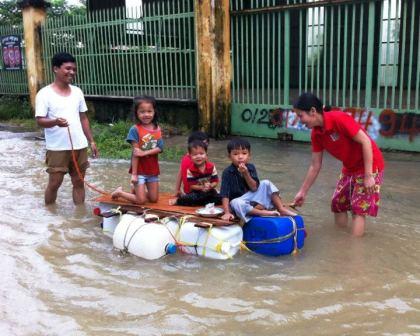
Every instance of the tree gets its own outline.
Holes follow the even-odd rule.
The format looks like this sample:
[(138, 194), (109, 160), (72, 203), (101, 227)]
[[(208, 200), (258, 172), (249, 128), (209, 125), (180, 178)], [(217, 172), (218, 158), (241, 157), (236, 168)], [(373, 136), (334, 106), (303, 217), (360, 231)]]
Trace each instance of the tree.
[(50, 9), (49, 7), (48, 15), (51, 16), (55, 17), (69, 15), (67, 16), (81, 15), (85, 15), (86, 13), (86, 0), (81, 1), (79, 2), (83, 5), (81, 6), (69, 5), (66, 0), (54, 0), (50, 1), (51, 5)]
[(13, 25), (20, 24), (22, 21), (22, 17), (20, 8), (18, 8), (17, 3), (17, 1), (7, 0), (2, 0), (4, 1), (0, 1), (0, 19), (1, 25)]
[[(86, 0), (80, 0), (81, 6), (69, 5), (66, 0), (50, 0), (51, 6), (47, 10), (47, 15), (50, 17), (68, 16), (81, 15), (86, 15)], [(22, 17), (21, 10), (18, 5), (16, 0), (0, 0), (0, 21), (1, 25), (16, 25), (22, 23)]]

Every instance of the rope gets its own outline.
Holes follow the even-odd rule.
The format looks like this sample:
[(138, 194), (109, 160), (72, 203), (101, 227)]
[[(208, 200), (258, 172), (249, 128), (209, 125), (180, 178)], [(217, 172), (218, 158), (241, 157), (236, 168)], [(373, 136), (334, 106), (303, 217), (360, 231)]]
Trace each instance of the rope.
[[(225, 254), (228, 258), (232, 258), (232, 256), (226, 253), (221, 250), (221, 245), (224, 241), (215, 236), (212, 232), (214, 226), (212, 225), (207, 229), (202, 228), (207, 231), (207, 235), (205, 239), (204, 245), (197, 244), (200, 237), (198, 234), (197, 239), (195, 243), (189, 243), (178, 240), (180, 239), (181, 231), (182, 226), (186, 223), (188, 218), (193, 218), (196, 216), (190, 215), (183, 216), (179, 219), (175, 217), (171, 217), (176, 220), (178, 224), (178, 228), (175, 234), (174, 239), (177, 245), (177, 246), (194, 247), (198, 256), (197, 248), (200, 247), (203, 249), (202, 256), (206, 256), (208, 248), (209, 249), (213, 250), (221, 254)], [(208, 246), (207, 246), (210, 235), (211, 236), (218, 241), (214, 249)], [(170, 231), (168, 227), (169, 233)]]
[(71, 146), (71, 150), (73, 163), (76, 169), (76, 171), (80, 180), (88, 187), (93, 190), (101, 194), (106, 195), (110, 195), (111, 193), (105, 191), (93, 185), (86, 181), (85, 180), (83, 175), (81, 172), (77, 161), (72, 139), (69, 126), (68, 125), (67, 129), (70, 142)]

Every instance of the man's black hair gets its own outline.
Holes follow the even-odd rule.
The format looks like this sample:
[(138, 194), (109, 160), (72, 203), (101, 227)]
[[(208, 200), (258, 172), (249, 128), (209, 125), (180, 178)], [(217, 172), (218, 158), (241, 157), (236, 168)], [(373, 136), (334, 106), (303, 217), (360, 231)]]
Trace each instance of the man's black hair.
[(59, 67), (64, 63), (70, 62), (75, 63), (76, 63), (76, 61), (74, 57), (70, 54), (66, 52), (58, 52), (60, 53), (56, 53), (52, 58), (52, 66), (55, 67)]
[(251, 150), (251, 146), (249, 142), (245, 139), (241, 138), (235, 138), (231, 140), (230, 140), (227, 146), (227, 150), (229, 154), (230, 154), (232, 150), (241, 149), (246, 149), (249, 151)]

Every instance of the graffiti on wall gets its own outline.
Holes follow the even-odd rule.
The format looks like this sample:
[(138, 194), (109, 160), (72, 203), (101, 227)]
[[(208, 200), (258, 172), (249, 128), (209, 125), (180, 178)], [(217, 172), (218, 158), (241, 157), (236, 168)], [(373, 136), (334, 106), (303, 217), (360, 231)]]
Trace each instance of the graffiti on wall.
[[(397, 113), (390, 109), (384, 109), (377, 118), (373, 112), (365, 109), (349, 107), (342, 110), (350, 115), (365, 129), (372, 139), (377, 139), (380, 135), (384, 137), (393, 137), (399, 135), (408, 135), (409, 140), (413, 141), (415, 136), (420, 132), (420, 116), (414, 113)], [(310, 131), (307, 127), (301, 123), (296, 114), (290, 109), (285, 109), (279, 108), (275, 109), (265, 108), (244, 108), (241, 113), (241, 118), (244, 123), (263, 125), (273, 129), (282, 128), (305, 131)]]

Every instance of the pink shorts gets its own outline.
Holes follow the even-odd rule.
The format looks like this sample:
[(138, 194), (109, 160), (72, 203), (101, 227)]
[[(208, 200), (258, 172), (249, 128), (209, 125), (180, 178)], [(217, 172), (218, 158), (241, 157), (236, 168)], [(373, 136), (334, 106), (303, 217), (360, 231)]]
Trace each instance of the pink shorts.
[(331, 208), (332, 212), (338, 213), (350, 211), (355, 215), (368, 215), (373, 217), (377, 216), (380, 198), (380, 187), (383, 182), (383, 172), (374, 173), (375, 185), (375, 191), (371, 194), (366, 194), (364, 184), (364, 174), (346, 175), (341, 174), (336, 186), (336, 188), (332, 197)]

